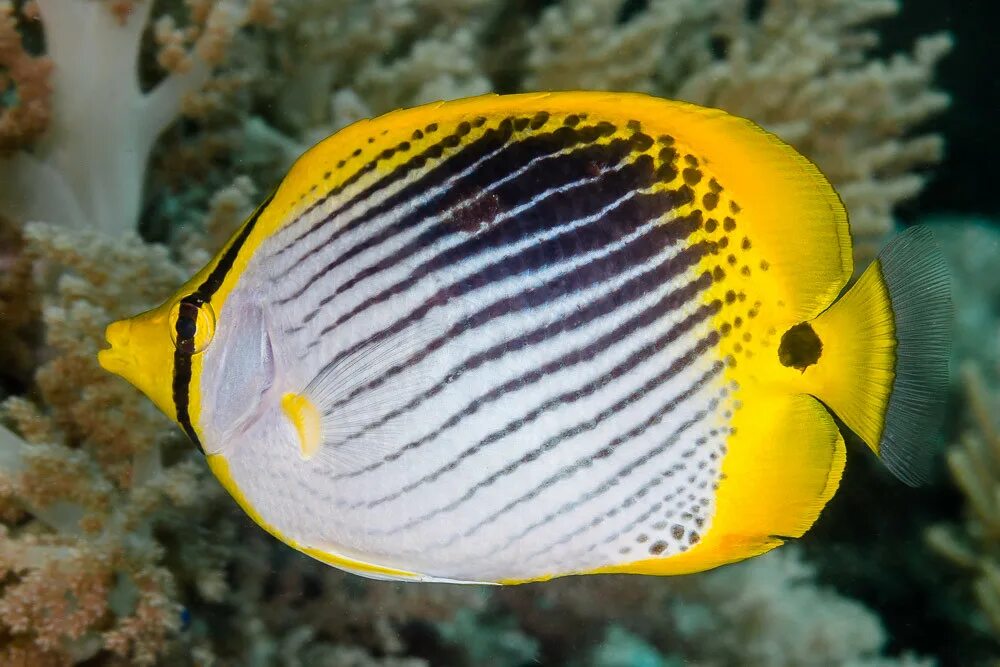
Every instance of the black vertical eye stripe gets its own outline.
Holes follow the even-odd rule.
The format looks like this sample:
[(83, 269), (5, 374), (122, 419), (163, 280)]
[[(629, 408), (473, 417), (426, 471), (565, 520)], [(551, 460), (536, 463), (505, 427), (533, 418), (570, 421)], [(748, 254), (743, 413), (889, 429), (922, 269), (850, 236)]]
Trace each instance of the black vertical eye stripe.
[(172, 394), (177, 421), (194, 444), (204, 453), (204, 448), (190, 419), (189, 405), (190, 397), (190, 384), (192, 380), (192, 361), (197, 330), (197, 319), (198, 311), (203, 304), (208, 303), (221, 286), (225, 278), (231, 270), (239, 253), (253, 230), (260, 216), (273, 199), (273, 192), (262, 203), (244, 225), (240, 232), (223, 254), (204, 282), (192, 293), (181, 299), (178, 322), (172, 324), (178, 336), (174, 354), (174, 365), (172, 383)]

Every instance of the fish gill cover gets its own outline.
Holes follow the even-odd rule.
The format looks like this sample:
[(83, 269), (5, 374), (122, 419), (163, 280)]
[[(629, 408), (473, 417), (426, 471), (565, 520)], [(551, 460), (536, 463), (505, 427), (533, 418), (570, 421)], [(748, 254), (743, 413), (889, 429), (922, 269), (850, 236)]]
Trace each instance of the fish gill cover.
[[(908, 623), (821, 585), (825, 538), (709, 574), (665, 580), (604, 577), (501, 590), (359, 581), (288, 550), (254, 529), (226, 497), (189, 444), (131, 387), (98, 369), (96, 358), (106, 323), (156, 304), (204, 262), (306, 146), (357, 119), (424, 102), (495, 91), (589, 89), (636, 90), (717, 107), (757, 121), (817, 162), (848, 204), (861, 265), (894, 228), (893, 207), (918, 193), (943, 149), (942, 137), (921, 130), (949, 101), (933, 82), (936, 65), (952, 45), (946, 32), (921, 37), (908, 52), (879, 56), (876, 23), (898, 12), (895, 1), (592, 0), (536, 3), (513, 0), (34, 0), (0, 3), (0, 101), (0, 267), (0, 388), (4, 421), (0, 434), (0, 664), (526, 664), (668, 664), (679, 659), (704, 664), (932, 664), (899, 635)], [(996, 465), (974, 467), (994, 441), (981, 385), (970, 381), (984, 436), (967, 436), (948, 458), (975, 511), (967, 529), (936, 528), (930, 543), (977, 576), (982, 615), (972, 609), (972, 590), (921, 542), (875, 547), (862, 579), (891, 570), (898, 551), (916, 552), (898, 584), (917, 587), (921, 601), (942, 596), (942, 580), (961, 611), (931, 609), (941, 633), (987, 656), (1000, 626), (995, 505)], [(859, 559), (870, 542), (888, 539), (869, 531), (829, 560)], [(906, 503), (887, 503), (878, 510), (897, 520)], [(941, 643), (925, 636), (919, 652), (932, 654)]]

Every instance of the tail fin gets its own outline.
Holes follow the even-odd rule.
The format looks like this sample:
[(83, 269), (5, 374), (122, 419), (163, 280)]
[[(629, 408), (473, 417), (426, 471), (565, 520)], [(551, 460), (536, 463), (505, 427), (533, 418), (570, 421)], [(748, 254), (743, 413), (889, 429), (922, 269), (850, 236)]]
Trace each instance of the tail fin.
[(908, 484), (915, 485), (924, 480), (933, 450), (930, 446), (943, 417), (944, 395), (947, 383), (952, 313), (949, 276), (943, 258), (928, 228), (915, 226), (891, 241), (853, 287), (844, 296), (811, 323), (824, 344), (824, 361), (815, 382), (815, 395), (826, 404), (877, 453), (891, 472)]

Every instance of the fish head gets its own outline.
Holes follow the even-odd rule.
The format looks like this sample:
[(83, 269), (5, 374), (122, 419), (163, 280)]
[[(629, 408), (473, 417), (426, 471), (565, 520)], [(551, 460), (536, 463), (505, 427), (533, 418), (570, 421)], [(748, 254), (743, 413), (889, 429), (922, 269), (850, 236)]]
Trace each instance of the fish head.
[(214, 312), (210, 303), (200, 303), (181, 292), (157, 307), (133, 317), (110, 323), (105, 334), (109, 347), (98, 352), (98, 362), (105, 370), (120, 376), (141, 391), (165, 414), (176, 421), (177, 413), (174, 396), (175, 377), (178, 356), (193, 357), (202, 353), (213, 339), (216, 325)]
[(105, 334), (109, 347), (98, 352), (98, 362), (106, 371), (119, 375), (150, 398), (159, 409), (172, 418), (176, 418), (172, 395), (172, 377), (174, 346), (170, 332), (169, 314), (172, 304), (167, 303), (131, 318), (116, 321), (108, 325)]

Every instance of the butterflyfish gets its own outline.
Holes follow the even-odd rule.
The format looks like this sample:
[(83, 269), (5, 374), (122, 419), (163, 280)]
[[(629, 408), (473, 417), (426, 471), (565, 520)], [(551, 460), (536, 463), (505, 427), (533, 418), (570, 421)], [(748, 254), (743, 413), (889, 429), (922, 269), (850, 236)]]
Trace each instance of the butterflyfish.
[(917, 226), (895, 238), (849, 288), (854, 268), (848, 216), (835, 190), (810, 160), (753, 123), (718, 110), (636, 94), (570, 92), (477, 97), (401, 110), (350, 125), (308, 150), (209, 264), (159, 307), (109, 326), (100, 364), (139, 388), (201, 448), (214, 475), (253, 520), (283, 542), (326, 563), (366, 576), (402, 580), (511, 583), (590, 573), (683, 574), (746, 559), (803, 535), (836, 491), (846, 461), (842, 428), (852, 430), (903, 482), (916, 483), (924, 476), (946, 384), (950, 309), (948, 277), (930, 232)]

